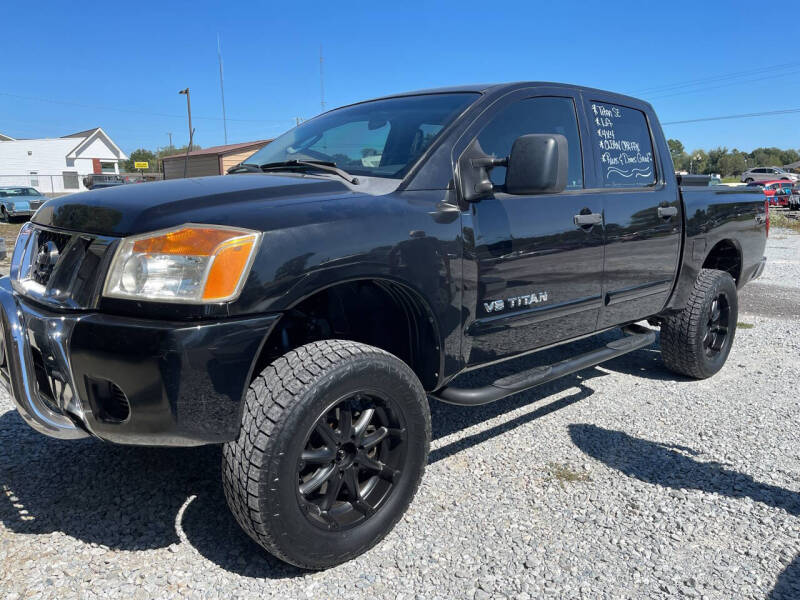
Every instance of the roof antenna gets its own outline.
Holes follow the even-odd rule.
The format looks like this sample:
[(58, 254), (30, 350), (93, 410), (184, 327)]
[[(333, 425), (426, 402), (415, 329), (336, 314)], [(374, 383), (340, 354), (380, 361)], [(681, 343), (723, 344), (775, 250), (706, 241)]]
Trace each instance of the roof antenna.
[(220, 36), (217, 33), (218, 58), (219, 66), (220, 86), (222, 107), (224, 134), (224, 139), (226, 146), (228, 143), (227, 132), (226, 115), (224, 95), (223, 65), (221, 50)]
[(320, 67), (320, 96), (321, 112), (325, 112), (324, 88), (323, 73), (323, 54), (322, 45), (320, 45), (320, 55), (319, 59)]

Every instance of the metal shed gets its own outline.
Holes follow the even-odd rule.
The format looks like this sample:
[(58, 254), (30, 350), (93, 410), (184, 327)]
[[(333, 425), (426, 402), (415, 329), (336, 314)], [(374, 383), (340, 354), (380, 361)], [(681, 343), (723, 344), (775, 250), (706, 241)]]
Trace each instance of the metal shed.
[[(188, 161), (186, 165), (186, 177), (194, 177), (225, 174), (229, 168), (244, 161), (272, 140), (260, 140), (212, 147), (188, 153)], [(183, 153), (164, 157), (163, 162), (164, 179), (174, 179), (184, 177), (184, 167), (187, 160), (187, 154)]]

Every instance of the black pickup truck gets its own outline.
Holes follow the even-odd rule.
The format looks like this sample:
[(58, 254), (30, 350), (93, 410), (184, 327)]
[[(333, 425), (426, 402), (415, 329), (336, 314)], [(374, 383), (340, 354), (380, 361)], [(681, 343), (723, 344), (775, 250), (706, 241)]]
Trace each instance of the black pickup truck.
[[(363, 553), (390, 531), (412, 500), (426, 464), (431, 428), (428, 397), (463, 406), (487, 403), (654, 343), (658, 325), (664, 365), (680, 375), (705, 379), (720, 370), (729, 354), (737, 323), (737, 288), (762, 274), (769, 215), (760, 192), (716, 186), (681, 186), (674, 175), (668, 147), (652, 107), (641, 100), (593, 89), (548, 83), (516, 83), (421, 91), (359, 103), (322, 114), (281, 136), (225, 176), (177, 180), (89, 192), (48, 200), (22, 229), (14, 249), (10, 277), (0, 280), (1, 329), (0, 372), (24, 420), (42, 433), (61, 438), (92, 436), (111, 442), (144, 445), (223, 444), (223, 484), (228, 503), (245, 532), (277, 557), (305, 568), (325, 568)], [(614, 328), (626, 335), (592, 351), (471, 389), (451, 385), (458, 374)]]

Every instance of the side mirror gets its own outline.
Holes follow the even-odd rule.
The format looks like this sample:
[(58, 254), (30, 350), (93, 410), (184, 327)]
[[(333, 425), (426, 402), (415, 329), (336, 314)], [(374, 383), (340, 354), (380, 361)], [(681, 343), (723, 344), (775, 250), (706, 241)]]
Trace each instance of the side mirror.
[(524, 195), (562, 192), (566, 188), (568, 164), (568, 142), (564, 135), (557, 134), (528, 134), (515, 139), (510, 155), (507, 160), (507, 171), (504, 191), (509, 194)]

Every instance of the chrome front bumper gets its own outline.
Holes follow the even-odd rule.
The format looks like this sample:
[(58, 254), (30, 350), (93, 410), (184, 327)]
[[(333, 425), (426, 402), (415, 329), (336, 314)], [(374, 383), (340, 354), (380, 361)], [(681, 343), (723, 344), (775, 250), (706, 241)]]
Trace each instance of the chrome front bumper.
[[(90, 433), (76, 425), (83, 412), (77, 396), (67, 353), (66, 343), (79, 316), (63, 317), (37, 310), (28, 305), (22, 306), (14, 295), (9, 277), (3, 277), (0, 281), (0, 383), (11, 395), (22, 418), (34, 429), (48, 436), (64, 439), (86, 438)], [(55, 397), (46, 397), (41, 391), (38, 381), (43, 377), (49, 377), (49, 383)], [(41, 354), (38, 361), (41, 372), (37, 374), (33, 354), (34, 350)], [(68, 415), (75, 414), (75, 420)]]

